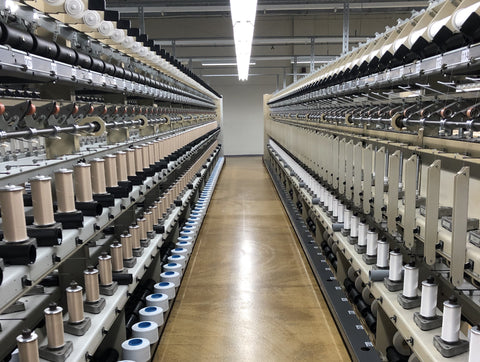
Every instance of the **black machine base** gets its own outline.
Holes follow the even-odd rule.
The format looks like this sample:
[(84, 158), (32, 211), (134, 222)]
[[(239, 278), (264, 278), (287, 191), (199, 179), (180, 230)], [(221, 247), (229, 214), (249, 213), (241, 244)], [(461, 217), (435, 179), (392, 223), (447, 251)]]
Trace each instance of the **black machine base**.
[(83, 226), (83, 214), (81, 211), (77, 210), (76, 211), (65, 213), (55, 213), (54, 216), (56, 221), (61, 223), (64, 230), (65, 229), (75, 229), (82, 228)]
[(73, 350), (73, 343), (70, 341), (66, 341), (63, 347), (56, 349), (51, 349), (46, 346), (41, 346), (39, 349), (39, 356), (44, 359), (49, 361), (56, 362), (64, 362), (69, 357)]
[(34, 263), (36, 259), (36, 247), (37, 245), (35, 239), (31, 238), (21, 242), (10, 242), (0, 241), (0, 256), (4, 261), (6, 263), (12, 265), (26, 265)]
[(27, 227), (27, 232), (28, 236), (37, 240), (37, 246), (54, 246), (62, 244), (62, 225), (58, 222), (54, 224), (47, 226), (40, 226), (32, 225)]

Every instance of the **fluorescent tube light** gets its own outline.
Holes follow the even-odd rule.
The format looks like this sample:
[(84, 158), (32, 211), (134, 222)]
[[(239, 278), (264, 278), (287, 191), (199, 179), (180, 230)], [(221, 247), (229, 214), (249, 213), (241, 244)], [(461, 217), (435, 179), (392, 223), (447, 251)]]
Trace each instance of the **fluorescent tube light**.
[(256, 14), (257, 0), (230, 0), (231, 13), (234, 37), (237, 62), (237, 67), (239, 80), (247, 80), (248, 76), (251, 52), (254, 30), (254, 26)]
[[(202, 77), (236, 77), (239, 75), (237, 74), (209, 74), (205, 75), (202, 75)], [(264, 74), (249, 74), (249, 76), (261, 76)]]
[[(202, 63), (202, 66), (237, 66), (237, 63)], [(249, 65), (256, 65), (256, 63), (254, 62), (250, 62)]]

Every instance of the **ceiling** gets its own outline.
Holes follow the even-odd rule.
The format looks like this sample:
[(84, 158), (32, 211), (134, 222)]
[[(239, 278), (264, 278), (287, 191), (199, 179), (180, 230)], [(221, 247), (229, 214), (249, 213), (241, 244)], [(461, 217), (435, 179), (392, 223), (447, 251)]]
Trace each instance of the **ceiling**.
[[(249, 83), (272, 84), (274, 88), (281, 88), (311, 70), (311, 60), (315, 60), (314, 69), (320, 67), (323, 63), (336, 57), (341, 54), (344, 29), (344, 2), (328, 0), (315, 1), (258, 0), (256, 21), (252, 52)], [(133, 4), (131, 0), (106, 0), (107, 9), (119, 11), (122, 18), (132, 20), (132, 26), (144, 28), (147, 35), (163, 48), (181, 61), (214, 87), (218, 84), (230, 84), (236, 82), (236, 67), (227, 65), (208, 65), (212, 63), (235, 63), (235, 54), (232, 27), (229, 10), (229, 0), (210, 0), (206, 1), (184, 0), (142, 0)], [(417, 11), (428, 6), (428, 1), (389, 1), (385, 0), (369, 1), (349, 0), (348, 5), (348, 19), (349, 49), (380, 32), (384, 32), (386, 26), (395, 24), (398, 18), (406, 18), (411, 16), (412, 11)]]

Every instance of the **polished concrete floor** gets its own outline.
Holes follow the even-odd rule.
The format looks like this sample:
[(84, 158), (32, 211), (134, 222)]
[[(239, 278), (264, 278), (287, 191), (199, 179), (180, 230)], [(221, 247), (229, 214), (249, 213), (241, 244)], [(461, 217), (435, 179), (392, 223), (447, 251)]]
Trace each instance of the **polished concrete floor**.
[(286, 214), (260, 158), (256, 157), (227, 158), (178, 295), (153, 361), (350, 361), (349, 356), (291, 226)]

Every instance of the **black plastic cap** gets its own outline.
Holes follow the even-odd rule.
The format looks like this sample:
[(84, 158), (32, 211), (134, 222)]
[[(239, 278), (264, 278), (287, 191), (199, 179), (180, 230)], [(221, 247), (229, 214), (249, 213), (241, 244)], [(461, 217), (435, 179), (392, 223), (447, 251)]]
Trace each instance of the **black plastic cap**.
[(53, 302), (49, 304), (49, 309), (52, 311), (56, 310), (57, 306), (58, 305), (54, 302)]
[[(131, 24), (130, 20), (122, 19), (121, 19), (117, 21), (117, 28), (120, 29), (129, 29), (131, 28)], [(130, 35), (129, 33), (128, 35)]]
[[(107, 21), (113, 21), (118, 23), (120, 18), (119, 12), (118, 11), (114, 11), (108, 10), (104, 12), (104, 20)], [(118, 25), (117, 26), (118, 28)]]
[(106, 0), (88, 0), (88, 9), (91, 10), (104, 11), (106, 6), (105, 1)]
[(136, 37), (137, 42), (140, 35), (140, 30), (137, 28), (130, 28), (127, 30), (127, 34), (128, 36), (132, 36)]
[(458, 300), (456, 296), (454, 295), (452, 295), (451, 297), (450, 295), (449, 302), (452, 304), (458, 304)]

